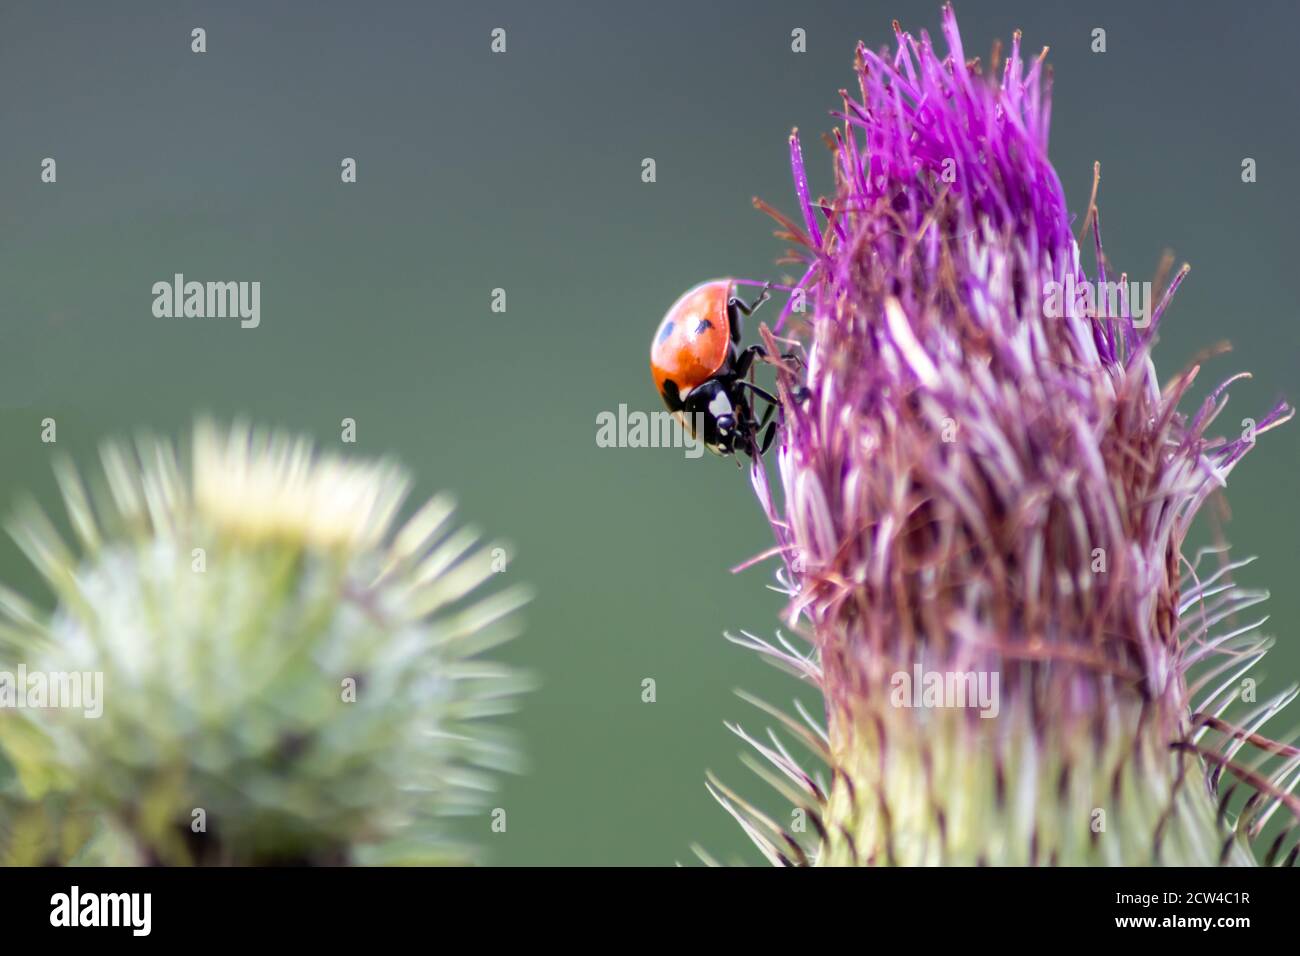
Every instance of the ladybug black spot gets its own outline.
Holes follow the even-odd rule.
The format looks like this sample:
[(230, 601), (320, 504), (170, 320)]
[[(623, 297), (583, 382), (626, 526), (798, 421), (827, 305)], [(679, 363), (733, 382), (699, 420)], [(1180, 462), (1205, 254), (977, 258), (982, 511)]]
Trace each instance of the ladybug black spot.
[(707, 319), (702, 319), (697, 326), (695, 330), (695, 334), (698, 335), (713, 327), (711, 321)]
[(674, 331), (675, 325), (673, 322), (669, 321), (665, 322), (660, 333), (658, 341), (663, 342), (670, 338)]

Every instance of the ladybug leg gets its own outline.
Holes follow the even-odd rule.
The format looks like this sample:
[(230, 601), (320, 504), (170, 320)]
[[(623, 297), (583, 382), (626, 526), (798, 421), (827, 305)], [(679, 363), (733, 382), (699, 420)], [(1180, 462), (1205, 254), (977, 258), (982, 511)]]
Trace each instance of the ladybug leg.
[(747, 388), (756, 396), (773, 405), (779, 404), (778, 399), (765, 389), (747, 380), (737, 383), (741, 386)]
[(753, 458), (760, 457), (768, 451), (774, 439), (777, 426), (777, 422), (770, 422), (762, 432), (761, 437), (759, 435), (762, 425), (751, 422), (745, 438), (746, 446), (744, 450)]
[(767, 403), (768, 407), (762, 419), (758, 424), (758, 427), (765, 425), (773, 412), (775, 408), (779, 406), (779, 400), (768, 391), (751, 382), (742, 380), (737, 385), (749, 389), (756, 397), (761, 399)]
[(764, 389), (748, 381), (741, 380), (736, 382), (737, 388), (748, 388), (755, 396), (768, 404), (761, 418), (756, 418), (747, 402), (742, 427), (743, 449), (751, 458), (761, 456), (773, 442), (777, 423), (770, 421), (779, 404), (778, 400)]
[[(739, 353), (736, 362), (736, 374), (741, 377), (747, 375), (756, 357), (768, 362), (769, 358), (764, 346), (756, 344), (745, 349)], [(793, 352), (781, 354), (781, 360), (794, 362), (797, 368), (803, 367), (802, 358)]]
[(731, 297), (727, 304), (729, 322), (732, 340), (738, 344), (742, 337), (742, 326), (741, 317), (751, 315), (770, 298), (770, 284), (764, 286), (760, 295), (752, 304), (747, 304), (738, 297)]
[(748, 375), (755, 359), (759, 356), (766, 360), (767, 354), (765, 348), (761, 345), (753, 345), (740, 352), (737, 358), (735, 366), (735, 375), (739, 378), (743, 378)]
[(752, 304), (747, 305), (737, 297), (731, 300), (736, 306), (745, 316), (749, 316), (763, 304), (770, 299), (770, 283), (764, 285), (759, 296), (755, 300)]

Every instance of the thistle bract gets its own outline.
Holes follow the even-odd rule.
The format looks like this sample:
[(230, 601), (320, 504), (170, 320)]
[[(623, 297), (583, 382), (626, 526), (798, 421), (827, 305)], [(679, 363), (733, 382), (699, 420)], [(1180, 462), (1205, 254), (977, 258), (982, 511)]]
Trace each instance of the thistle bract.
[(1259, 725), (1295, 692), (1239, 702), (1240, 678), (1268, 646), (1245, 611), (1264, 596), (1236, 586), (1224, 553), (1183, 554), (1190, 520), (1260, 435), (1292, 414), (1281, 403), (1241, 438), (1211, 439), (1206, 432), (1226, 400), (1226, 382), (1190, 412), (1179, 409), (1196, 367), (1161, 385), (1150, 356), (1155, 334), (1187, 269), (1157, 278), (1153, 307), (1143, 313), (1104, 258), (1095, 204), (1084, 219), (1095, 270), (1086, 271), (1058, 178), (1048, 159), (1049, 86), (1042, 55), (1026, 62), (1017, 33), (1005, 61), (967, 61), (951, 8), (943, 10), (947, 54), (898, 29), (894, 54), (858, 49), (858, 94), (845, 96), (833, 140), (834, 197), (813, 199), (797, 134), (789, 141), (801, 221), (781, 220), (805, 271), (787, 316), (807, 358), (778, 372), (786, 413), (779, 454), (781, 506), (771, 500), (761, 471), (754, 482), (786, 562), (778, 578), (790, 596), (789, 621), (811, 641), (811, 654), (746, 636), (743, 640), (816, 684), (824, 694), (827, 728), (790, 725), (832, 768), (829, 782), (802, 771), (783, 749), (761, 748), (782, 772), (782, 789), (812, 816), (809, 843), (724, 790), (719, 793), (773, 861), (839, 864), (1238, 863), (1295, 859), (1288, 830), (1259, 848), (1250, 843), (1280, 807), (1293, 816), (1300, 752), (1258, 735)]
[(525, 682), (520, 675), (475, 655), (514, 634), (523, 594), (518, 588), (482, 593), (494, 570), (491, 550), (470, 530), (454, 530), (450, 500), (435, 496), (398, 529), (393, 526), (409, 483), (397, 466), (319, 454), (307, 440), (238, 425), (226, 431), (202, 422), (196, 429), (188, 471), (170, 443), (150, 439), (103, 449), (103, 480), (87, 486), (67, 464), (57, 472), (77, 545), (65, 544), (43, 513), (29, 507), (10, 525), (15, 539), (49, 584), (58, 603), (51, 614), (11, 590), (0, 591), (2, 669), (47, 675), (101, 675), (100, 715), (50, 699), (42, 707), (0, 712), (0, 739), (8, 766), (8, 856), (14, 862), (227, 863), (461, 862), (470, 856), (447, 835), (445, 816), (477, 808), (497, 772), (514, 766), (514, 749), (483, 718), (508, 711)]

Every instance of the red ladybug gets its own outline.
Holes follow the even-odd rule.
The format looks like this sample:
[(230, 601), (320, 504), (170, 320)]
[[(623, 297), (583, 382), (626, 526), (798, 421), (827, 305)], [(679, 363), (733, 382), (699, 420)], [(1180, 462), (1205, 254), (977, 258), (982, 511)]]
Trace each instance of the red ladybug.
[[(736, 282), (730, 278), (701, 283), (677, 300), (663, 318), (652, 342), (650, 366), (655, 385), (670, 412), (691, 435), (702, 438), (707, 448), (721, 456), (741, 451), (753, 457), (766, 452), (773, 439), (777, 423), (768, 424), (778, 399), (746, 379), (756, 356), (766, 355), (761, 344), (740, 350), (742, 316), (748, 316), (770, 297), (767, 287), (753, 304), (747, 305), (735, 296)], [(760, 420), (755, 418), (748, 392), (769, 405)]]

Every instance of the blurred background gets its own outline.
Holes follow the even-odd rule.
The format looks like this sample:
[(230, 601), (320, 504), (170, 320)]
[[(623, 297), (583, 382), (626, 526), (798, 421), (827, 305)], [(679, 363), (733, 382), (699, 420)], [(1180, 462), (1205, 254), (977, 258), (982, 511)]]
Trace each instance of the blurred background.
[[(731, 693), (739, 686), (781, 705), (798, 696), (816, 711), (817, 695), (723, 640), (724, 629), (772, 635), (779, 606), (766, 564), (734, 576), (729, 569), (772, 543), (745, 476), (730, 461), (686, 459), (680, 450), (597, 448), (596, 415), (608, 409), (658, 410), (647, 367), (649, 338), (666, 307), (689, 285), (720, 274), (780, 278), (770, 221), (750, 206), (754, 195), (794, 212), (785, 136), (801, 127), (815, 192), (830, 190), (829, 166), (817, 140), (851, 75), (853, 43), (892, 43), (891, 19), (938, 36), (938, 2), (785, 2), (318, 3), (6, 3), (0, 10), (0, 289), (0, 507), (7, 513), (23, 490), (54, 507), (53, 451), (93, 465), (99, 441), (145, 427), (182, 437), (199, 411), (291, 427), (336, 447), (343, 417), (357, 420), (357, 453), (400, 457), (416, 478), (413, 502), (443, 488), (456, 492), (465, 517), (518, 548), (507, 575), (537, 586), (526, 635), (500, 653), (542, 679), (515, 720), (532, 767), (492, 801), (508, 811), (508, 832), (491, 833), (487, 816), (462, 823), (497, 864), (669, 864), (690, 861), (694, 841), (724, 860), (759, 862), (740, 830), (704, 791), (705, 769), (767, 805), (723, 720), (760, 730), (766, 718)], [(1300, 92), (1292, 72), (1300, 9), (1290, 2), (1214, 5), (968, 1), (956, 5), (968, 56), (1021, 27), (1030, 56), (1047, 44), (1055, 70), (1052, 157), (1081, 222), (1096, 159), (1108, 258), (1136, 280), (1150, 278), (1166, 247), (1194, 268), (1163, 324), (1157, 362), (1163, 381), (1204, 347), (1229, 338), (1236, 351), (1208, 363), (1195, 399), (1236, 370), (1251, 370), (1216, 429), (1234, 432), (1282, 395), (1300, 400), (1300, 310), (1296, 290)], [(1277, 648), (1262, 664), (1261, 700), (1300, 675), (1299, 425), (1264, 436), (1231, 480), (1229, 536), (1239, 551), (1261, 556), (1238, 580), (1269, 589)], [(151, 286), (180, 272), (189, 279), (261, 281), (261, 327), (245, 330), (234, 320), (154, 319)], [(0, 581), (31, 591), (37, 579), (8, 537), (0, 538)], [(40, 443), (42, 418), (58, 420), (57, 447)], [(39, 181), (42, 158), (57, 159), (57, 185)], [(358, 182), (340, 183), (342, 158), (357, 159)], [(207, 29), (207, 53), (190, 52), (192, 28)], [(491, 29), (506, 29), (506, 53), (489, 51)], [(1242, 158), (1256, 159), (1258, 182), (1242, 184)], [(793, 29), (806, 30), (807, 53), (791, 52)], [(492, 289), (506, 290), (507, 311), (491, 311)], [(642, 703), (643, 679), (656, 680), (657, 702)], [(1106, 29), (1106, 53), (1090, 51), (1096, 27)], [(657, 182), (641, 182), (644, 158), (655, 159)], [(1294, 711), (1272, 727), (1281, 736), (1300, 720)]]

